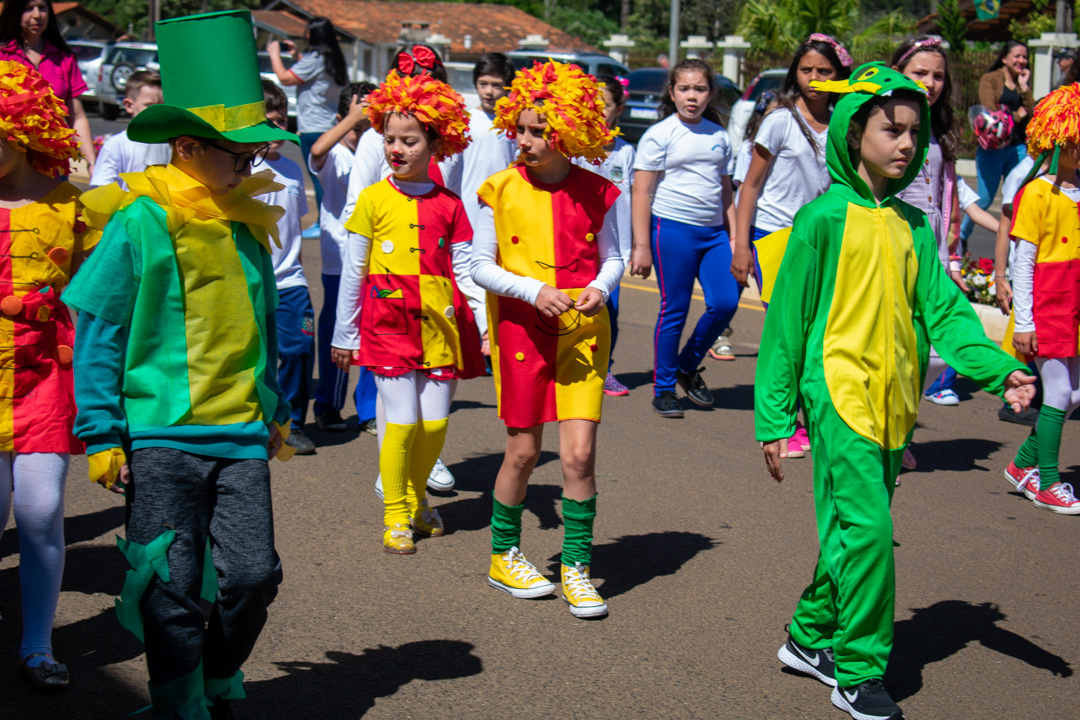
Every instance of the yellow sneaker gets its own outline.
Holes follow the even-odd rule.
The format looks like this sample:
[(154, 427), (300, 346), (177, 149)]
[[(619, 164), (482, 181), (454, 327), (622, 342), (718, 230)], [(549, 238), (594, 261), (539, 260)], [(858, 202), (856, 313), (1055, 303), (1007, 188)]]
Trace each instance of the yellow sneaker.
[(529, 563), (517, 547), (513, 547), (505, 553), (492, 555), (491, 566), (489, 573), (489, 583), (494, 587), (508, 593), (517, 598), (536, 598), (554, 593), (556, 587), (541, 575), (533, 565)]
[(429, 537), (439, 537), (445, 535), (445, 527), (437, 511), (430, 506), (426, 498), (419, 503), (410, 520), (411, 527), (418, 535)]
[(383, 539), (383, 548), (385, 552), (393, 554), (414, 554), (416, 550), (413, 540), (413, 533), (411, 529), (405, 525), (399, 523), (385, 527)]
[(608, 614), (607, 606), (591, 582), (589, 575), (589, 567), (576, 562), (574, 566), (561, 565), (562, 597), (567, 603), (572, 614), (576, 617), (583, 618), (604, 616)]

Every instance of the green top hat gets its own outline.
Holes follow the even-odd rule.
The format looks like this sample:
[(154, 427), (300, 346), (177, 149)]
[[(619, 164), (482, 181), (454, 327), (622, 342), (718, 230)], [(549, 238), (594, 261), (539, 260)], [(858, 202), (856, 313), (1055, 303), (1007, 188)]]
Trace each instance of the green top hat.
[(267, 122), (251, 15), (246, 9), (183, 17), (159, 21), (155, 26), (165, 104), (151, 106), (132, 119), (128, 128), (128, 136), (137, 142), (158, 143), (183, 135), (242, 143), (264, 143), (280, 140), (298, 141), (298, 137)]

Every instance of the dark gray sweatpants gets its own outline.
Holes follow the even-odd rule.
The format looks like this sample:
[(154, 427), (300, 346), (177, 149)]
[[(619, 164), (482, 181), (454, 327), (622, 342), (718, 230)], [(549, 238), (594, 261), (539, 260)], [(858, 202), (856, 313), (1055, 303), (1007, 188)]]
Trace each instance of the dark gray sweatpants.
[[(141, 601), (150, 685), (157, 688), (193, 672), (202, 659), (205, 678), (232, 678), (250, 654), (267, 618), (267, 608), (275, 597), (283, 575), (274, 544), (269, 468), (266, 460), (233, 460), (196, 455), (169, 448), (150, 448), (132, 451), (130, 459), (131, 481), (127, 490), (127, 540), (146, 545), (170, 528), (178, 534), (168, 551), (169, 583), (165, 583), (155, 576)], [(208, 536), (220, 587), (208, 625), (199, 604), (206, 545)]]

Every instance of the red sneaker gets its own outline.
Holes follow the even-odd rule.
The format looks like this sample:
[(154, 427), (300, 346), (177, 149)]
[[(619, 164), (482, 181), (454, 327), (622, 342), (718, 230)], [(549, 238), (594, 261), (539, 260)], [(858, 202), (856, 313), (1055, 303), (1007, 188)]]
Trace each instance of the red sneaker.
[(1031, 479), (1034, 477), (1036, 481), (1036, 490), (1038, 486), (1039, 471), (1037, 467), (1031, 467), (1021, 468), (1016, 466), (1012, 460), (1004, 471), (1005, 478), (1019, 491), (1024, 492)]
[(1073, 493), (1071, 484), (1059, 482), (1044, 490), (1037, 490), (1032, 497), (1035, 506), (1061, 514), (1080, 515), (1080, 502)]

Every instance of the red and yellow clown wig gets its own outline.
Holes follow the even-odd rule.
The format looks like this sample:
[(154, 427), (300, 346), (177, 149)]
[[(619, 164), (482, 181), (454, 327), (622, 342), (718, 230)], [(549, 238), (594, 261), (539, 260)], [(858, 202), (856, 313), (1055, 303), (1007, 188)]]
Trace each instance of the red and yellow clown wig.
[(1080, 83), (1073, 83), (1054, 90), (1037, 104), (1027, 127), (1027, 146), (1029, 154), (1035, 157), (1064, 145), (1073, 144), (1080, 145)]
[(66, 125), (67, 108), (55, 95), (47, 81), (36, 71), (16, 62), (0, 61), (0, 137), (27, 154), (32, 167), (38, 172), (53, 177), (69, 173), (69, 161), (81, 157), (74, 131)]
[(532, 109), (545, 118), (547, 125), (545, 135), (563, 155), (569, 158), (583, 157), (593, 164), (601, 165), (605, 158), (604, 147), (614, 141), (616, 133), (607, 128), (604, 117), (603, 86), (577, 66), (550, 60), (543, 64), (536, 62), (532, 68), (518, 71), (511, 85), (509, 94), (498, 101), (494, 126), (504, 131), (510, 139), (514, 139), (520, 115), (523, 111)]
[(436, 162), (461, 152), (467, 147), (471, 140), (468, 134), (470, 116), (464, 105), (462, 97), (447, 84), (434, 79), (426, 73), (413, 77), (399, 75), (398, 70), (392, 70), (385, 81), (367, 96), (369, 106), (367, 111), (373, 127), (380, 133), (384, 133), (384, 124), (387, 114), (413, 115), (423, 126), (436, 132), (441, 140), (438, 151), (434, 156)]

